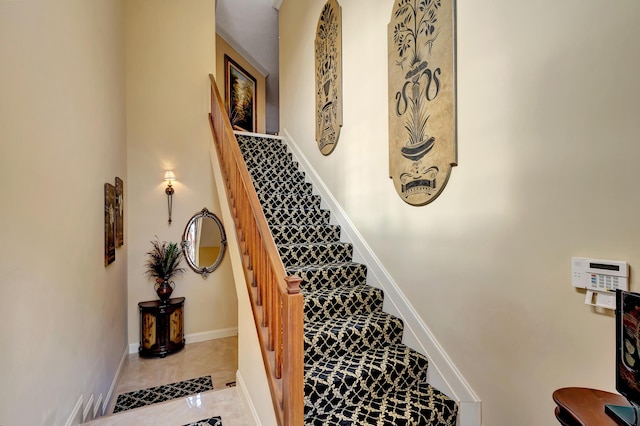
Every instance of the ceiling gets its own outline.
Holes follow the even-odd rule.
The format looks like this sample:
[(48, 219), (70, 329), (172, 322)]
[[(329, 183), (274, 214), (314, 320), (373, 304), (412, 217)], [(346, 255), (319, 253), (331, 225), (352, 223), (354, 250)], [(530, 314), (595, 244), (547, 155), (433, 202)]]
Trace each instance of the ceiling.
[(278, 59), (278, 9), (283, 0), (216, 0), (216, 32), (223, 38), (260, 72), (266, 77), (266, 109), (267, 133), (275, 133), (279, 131), (278, 99), (279, 86)]

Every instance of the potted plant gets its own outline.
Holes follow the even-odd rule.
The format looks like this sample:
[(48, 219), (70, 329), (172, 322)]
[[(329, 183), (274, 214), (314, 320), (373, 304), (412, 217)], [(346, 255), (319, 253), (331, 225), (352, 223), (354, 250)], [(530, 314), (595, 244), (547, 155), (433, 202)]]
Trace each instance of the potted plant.
[(159, 297), (163, 301), (168, 300), (172, 293), (175, 285), (171, 279), (174, 276), (184, 272), (186, 269), (180, 266), (183, 256), (182, 248), (176, 243), (163, 241), (161, 244), (156, 237), (156, 241), (151, 241), (152, 249), (146, 253), (148, 258), (146, 264), (146, 274), (155, 281), (154, 287)]

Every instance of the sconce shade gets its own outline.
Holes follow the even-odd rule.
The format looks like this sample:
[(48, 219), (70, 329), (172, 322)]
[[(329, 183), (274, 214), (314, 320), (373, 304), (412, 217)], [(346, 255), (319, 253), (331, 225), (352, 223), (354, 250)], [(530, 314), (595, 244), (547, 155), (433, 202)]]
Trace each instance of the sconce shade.
[(164, 180), (167, 181), (174, 181), (175, 179), (175, 175), (173, 171), (171, 170), (166, 170), (164, 176)]

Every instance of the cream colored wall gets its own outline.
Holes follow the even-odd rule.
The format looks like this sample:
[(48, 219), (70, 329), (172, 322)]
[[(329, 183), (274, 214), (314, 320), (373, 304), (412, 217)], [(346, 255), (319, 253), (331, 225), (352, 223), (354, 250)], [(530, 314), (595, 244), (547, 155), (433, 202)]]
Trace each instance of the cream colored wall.
[(388, 176), (387, 79), (387, 27), (394, 1), (380, 0), (374, 8), (365, 0), (342, 1), (343, 29), (344, 126), (335, 152), (326, 158), (319, 153), (314, 138), (314, 82), (313, 37), (323, 0), (305, 2), (285, 1), (280, 11), (281, 124), (305, 152), (339, 202), (482, 401), (483, 425), (537, 425), (554, 423), (552, 391), (563, 386), (584, 386), (614, 390), (614, 321), (611, 313), (599, 313), (584, 305), (584, 294), (570, 287), (570, 256), (628, 260), (632, 268), (631, 289), (640, 292), (640, 282), (633, 271), (640, 265), (640, 228), (638, 224), (640, 201), (635, 172), (640, 154), (639, 69), (640, 3), (627, 0), (609, 6), (580, 0), (524, 2), (501, 0), (457, 2), (458, 48), (458, 139), (459, 161), (443, 194), (434, 203), (420, 208), (408, 206), (398, 197)]
[(256, 96), (257, 102), (257, 133), (266, 133), (266, 90), (265, 77), (222, 38), (216, 34), (216, 65), (217, 75), (216, 79), (219, 91), (223, 99), (225, 99), (225, 87), (224, 89), (225, 68), (224, 55), (226, 54), (253, 76), (256, 78), (257, 90)]
[[(215, 74), (215, 13), (213, 0), (128, 0), (126, 4), (127, 136), (130, 209), (130, 248), (128, 306), (128, 340), (136, 348), (139, 341), (139, 321), (138, 302), (157, 299), (152, 283), (144, 274), (145, 253), (150, 249), (149, 241), (157, 236), (162, 241), (179, 241), (189, 218), (204, 207), (220, 215), (208, 153), (211, 136), (207, 118), (210, 109), (209, 74)], [(189, 336), (213, 335), (237, 327), (237, 304), (229, 260), (226, 256), (219, 268), (205, 279), (190, 270), (176, 279), (175, 297), (185, 296), (185, 333)], [(177, 178), (173, 200), (173, 224), (167, 224), (167, 201), (162, 180), (165, 169), (173, 169)]]
[(104, 267), (104, 182), (113, 183), (116, 176), (123, 179), (125, 187), (125, 210), (129, 209), (129, 182), (126, 166), (124, 95), (123, 2), (111, 0), (80, 1), (61, 0), (56, 2), (0, 2), (0, 179), (2, 186), (0, 265), (0, 301), (2, 346), (0, 353), (0, 425), (64, 425), (81, 397), (81, 411), (90, 398), (106, 397), (126, 347), (127, 257), (130, 241), (116, 251), (116, 261)]

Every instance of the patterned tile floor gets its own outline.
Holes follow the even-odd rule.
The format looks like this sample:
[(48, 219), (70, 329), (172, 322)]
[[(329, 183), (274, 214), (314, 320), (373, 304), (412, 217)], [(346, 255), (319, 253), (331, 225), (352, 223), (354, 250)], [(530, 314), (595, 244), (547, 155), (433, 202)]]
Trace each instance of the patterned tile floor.
[[(178, 426), (215, 416), (221, 416), (223, 426), (243, 426), (250, 425), (250, 418), (238, 394), (236, 387), (226, 387), (227, 383), (234, 382), (237, 369), (237, 337), (230, 337), (202, 342), (187, 344), (183, 350), (163, 358), (141, 358), (136, 354), (127, 355), (109, 407), (105, 416), (84, 424), (94, 426), (117, 426), (140, 425)], [(117, 396), (121, 393), (147, 388), (208, 375), (211, 375), (215, 390), (184, 398), (118, 413), (112, 414)]]

